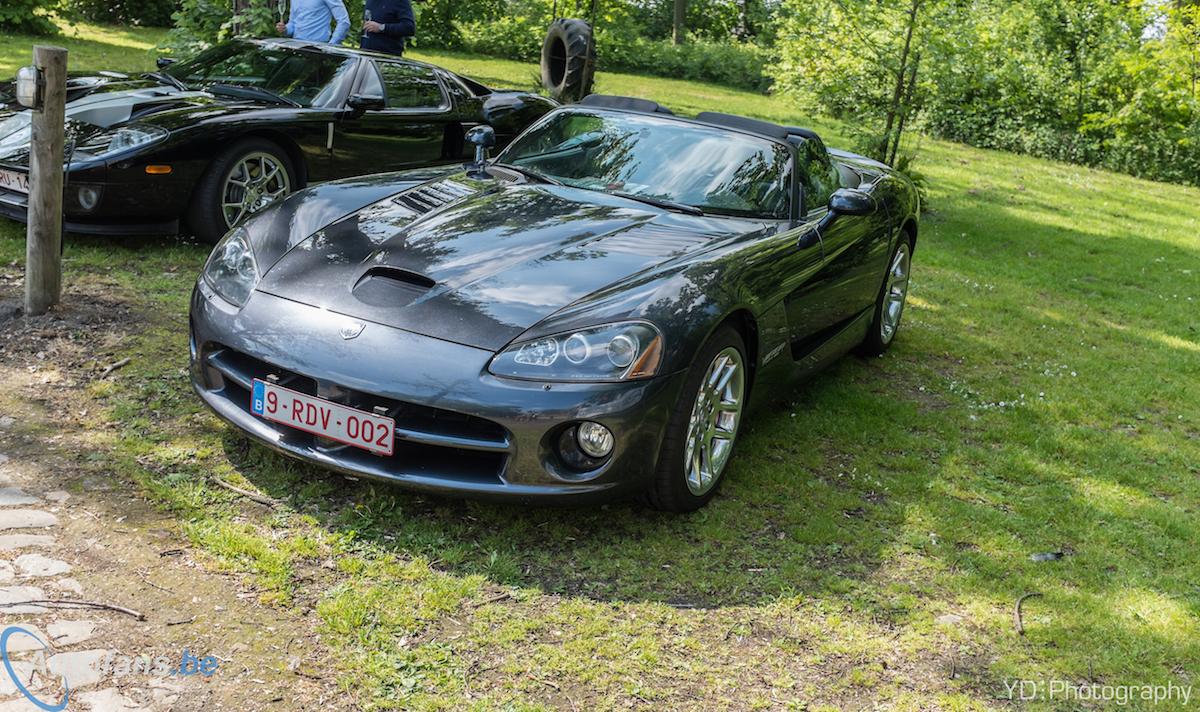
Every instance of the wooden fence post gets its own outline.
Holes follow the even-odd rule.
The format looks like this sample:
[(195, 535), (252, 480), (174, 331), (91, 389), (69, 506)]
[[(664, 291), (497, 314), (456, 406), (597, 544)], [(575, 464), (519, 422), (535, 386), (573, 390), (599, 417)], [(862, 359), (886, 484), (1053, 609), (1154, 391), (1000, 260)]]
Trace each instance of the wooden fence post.
[(44, 82), (41, 107), (32, 111), (32, 136), (30, 162), (30, 189), (28, 200), (27, 248), (25, 290), (25, 314), (31, 316), (43, 314), (53, 305), (59, 302), (61, 294), (61, 255), (64, 147), (64, 122), (67, 49), (39, 45), (34, 47), (34, 66), (39, 69)]

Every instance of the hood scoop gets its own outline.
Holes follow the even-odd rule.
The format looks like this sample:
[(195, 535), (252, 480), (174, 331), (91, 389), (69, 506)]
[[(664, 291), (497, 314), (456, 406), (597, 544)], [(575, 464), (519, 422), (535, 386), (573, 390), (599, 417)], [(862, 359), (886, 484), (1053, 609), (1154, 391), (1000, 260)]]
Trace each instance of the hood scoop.
[(352, 292), (359, 301), (373, 306), (388, 307), (401, 307), (411, 303), (426, 293), (436, 285), (435, 281), (427, 277), (405, 269), (384, 265), (378, 265), (367, 268), (355, 283)]
[(472, 188), (451, 180), (443, 180), (416, 187), (395, 197), (394, 202), (411, 210), (418, 215), (427, 213), (455, 201), (468, 196), (475, 192)]

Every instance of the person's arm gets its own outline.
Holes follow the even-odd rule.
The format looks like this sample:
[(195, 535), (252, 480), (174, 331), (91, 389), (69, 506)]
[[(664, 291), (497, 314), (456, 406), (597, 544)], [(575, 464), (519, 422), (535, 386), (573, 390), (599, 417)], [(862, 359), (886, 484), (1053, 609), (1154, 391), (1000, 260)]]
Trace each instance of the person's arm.
[(386, 35), (401, 37), (410, 37), (415, 35), (415, 18), (411, 4), (408, 0), (398, 0), (399, 7), (398, 12), (399, 20), (385, 23), (383, 31)]
[(336, 45), (341, 44), (349, 32), (350, 28), (350, 18), (342, 0), (325, 0), (327, 6), (332, 14), (336, 24), (329, 43)]
[(294, 37), (295, 27), (295, 20), (294, 15), (290, 16), (285, 29), (284, 34), (289, 37)]

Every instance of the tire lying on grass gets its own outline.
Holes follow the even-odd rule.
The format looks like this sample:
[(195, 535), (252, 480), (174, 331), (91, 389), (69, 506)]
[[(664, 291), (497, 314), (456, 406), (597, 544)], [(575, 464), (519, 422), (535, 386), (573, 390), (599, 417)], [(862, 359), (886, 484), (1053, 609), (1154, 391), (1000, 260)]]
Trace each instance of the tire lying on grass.
[(210, 165), (197, 185), (187, 212), (187, 223), (197, 238), (206, 243), (215, 244), (233, 226), (250, 214), (287, 195), (300, 187), (297, 183), (297, 172), (285, 150), (272, 141), (261, 138), (247, 138), (239, 141), (218, 156)]
[(558, 19), (551, 24), (544, 41), (541, 57), (542, 83), (557, 101), (575, 102), (592, 92), (595, 63), (595, 49), (591, 27), (587, 22), (577, 19)]

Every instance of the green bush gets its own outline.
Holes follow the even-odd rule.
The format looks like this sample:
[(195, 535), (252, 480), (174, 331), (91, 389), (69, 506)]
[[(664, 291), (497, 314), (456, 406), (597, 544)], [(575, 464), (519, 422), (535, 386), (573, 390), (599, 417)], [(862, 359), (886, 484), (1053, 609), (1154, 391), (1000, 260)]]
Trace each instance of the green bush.
[(0, 28), (6, 32), (40, 35), (56, 34), (58, 30), (54, 23), (42, 12), (48, 8), (46, 0), (3, 0), (0, 4)]
[(240, 15), (231, 16), (229, 0), (183, 0), (178, 11), (172, 15), (175, 26), (168, 34), (161, 48), (170, 54), (187, 56), (203, 50), (215, 43), (237, 36), (263, 37), (277, 35), (275, 25), (279, 18), (273, 0), (251, 0), (248, 7)]
[[(692, 37), (686, 44), (674, 45), (668, 40), (656, 40), (614, 33), (603, 24), (597, 31), (596, 41), (598, 70), (625, 72), (710, 82), (764, 93), (773, 83), (764, 70), (771, 58), (768, 51), (750, 43), (718, 42)], [(452, 46), (430, 42), (424, 30), (417, 36), (421, 46), (446, 48), (528, 62), (538, 62), (549, 19), (517, 15), (493, 20), (457, 22)]]
[(61, 8), (64, 15), (72, 19), (111, 24), (119, 24), (141, 26), (164, 27), (172, 25), (172, 14), (181, 4), (176, 0), (63, 0)]

